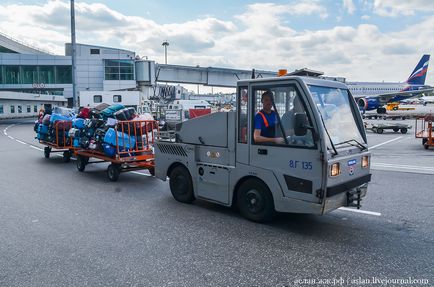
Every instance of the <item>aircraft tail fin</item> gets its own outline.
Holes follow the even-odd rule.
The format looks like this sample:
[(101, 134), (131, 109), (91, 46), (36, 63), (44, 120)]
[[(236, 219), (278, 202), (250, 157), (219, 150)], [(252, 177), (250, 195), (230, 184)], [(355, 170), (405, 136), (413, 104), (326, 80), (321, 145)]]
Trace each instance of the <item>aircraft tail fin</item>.
[(430, 55), (424, 54), (426, 55), (423, 55), (419, 62), (409, 77), (406, 82), (411, 85), (424, 85), (429, 63)]

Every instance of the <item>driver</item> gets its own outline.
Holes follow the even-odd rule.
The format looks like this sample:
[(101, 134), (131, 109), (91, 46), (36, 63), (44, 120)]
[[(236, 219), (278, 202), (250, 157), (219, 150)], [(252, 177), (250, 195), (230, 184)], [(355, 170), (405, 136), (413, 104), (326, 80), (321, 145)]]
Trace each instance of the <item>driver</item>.
[(262, 94), (261, 98), (261, 102), (264, 107), (255, 115), (254, 124), (254, 139), (255, 143), (284, 143), (284, 139), (281, 137), (276, 137), (276, 131), (278, 127), (278, 118), (276, 112), (272, 110), (273, 102), (273, 95), (271, 91), (267, 91)]

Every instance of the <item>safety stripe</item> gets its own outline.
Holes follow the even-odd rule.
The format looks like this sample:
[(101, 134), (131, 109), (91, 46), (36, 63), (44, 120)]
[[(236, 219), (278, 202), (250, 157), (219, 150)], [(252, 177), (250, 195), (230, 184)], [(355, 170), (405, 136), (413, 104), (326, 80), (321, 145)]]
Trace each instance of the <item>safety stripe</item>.
[(260, 114), (262, 117), (265, 124), (265, 127), (268, 128), (269, 126), (269, 124), (265, 116), (262, 112), (259, 111), (258, 114)]

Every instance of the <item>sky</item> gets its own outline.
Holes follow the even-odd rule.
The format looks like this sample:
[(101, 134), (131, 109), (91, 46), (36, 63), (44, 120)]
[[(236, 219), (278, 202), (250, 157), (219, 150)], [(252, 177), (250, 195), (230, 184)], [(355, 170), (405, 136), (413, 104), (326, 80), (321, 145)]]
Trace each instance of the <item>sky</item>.
[[(194, 0), (100, 1), (75, 1), (77, 42), (81, 43), (121, 48), (135, 51), (139, 56), (164, 63), (163, 41), (168, 40), (168, 64), (268, 70), (286, 69), (291, 71), (305, 67), (323, 72), (327, 75), (344, 77), (351, 81), (375, 81), (402, 82), (406, 80), (423, 54), (434, 54), (434, 0), (342, 0), (260, 1), (238, 0)], [(59, 54), (64, 55), (64, 43), (70, 42), (70, 1), (54, 0), (23, 0), (19, 1), (1, 0), (0, 5), (0, 32), (40, 48)], [(434, 85), (434, 73), (429, 70), (425, 84)]]

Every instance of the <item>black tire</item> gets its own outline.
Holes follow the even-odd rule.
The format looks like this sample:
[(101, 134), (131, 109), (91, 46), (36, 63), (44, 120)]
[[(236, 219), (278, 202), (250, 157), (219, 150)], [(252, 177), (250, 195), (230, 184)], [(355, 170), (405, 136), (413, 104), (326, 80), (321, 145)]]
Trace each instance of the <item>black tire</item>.
[(63, 161), (67, 163), (68, 162), (70, 162), (71, 156), (71, 152), (69, 151), (64, 151), (63, 154)]
[(45, 158), (49, 158), (50, 156), (51, 148), (49, 147), (44, 147), (44, 156)]
[(406, 129), (408, 128), (401, 128), (401, 134), (406, 134), (408, 130)]
[(149, 168), (148, 170), (151, 175), (154, 176), (155, 176), (155, 168)]
[(86, 157), (82, 157), (84, 156), (77, 155), (76, 163), (77, 169), (78, 171), (82, 172), (84, 171), (88, 161), (88, 158)]
[(195, 200), (193, 187), (193, 183), (189, 172), (187, 168), (183, 166), (176, 166), (170, 173), (169, 177), (170, 179), (169, 183), (171, 192), (173, 196), (177, 201), (185, 203), (190, 203)]
[(386, 114), (387, 110), (386, 112), (386, 108), (382, 107), (378, 107), (380, 108), (377, 108), (377, 113), (380, 114)]
[(256, 179), (249, 179), (241, 184), (237, 192), (237, 205), (240, 212), (244, 217), (252, 221), (262, 223), (271, 221), (275, 214), (274, 203), (272, 195), (267, 185), (266, 186), (263, 182)]
[(424, 145), (425, 147), (425, 145), (428, 141), (428, 139), (427, 138), (423, 138), (422, 141), (422, 145)]
[(377, 128), (377, 133), (379, 134), (383, 134), (383, 129), (381, 128)]
[(428, 144), (424, 144), (424, 147), (427, 151), (429, 149), (429, 145)]
[(121, 170), (121, 166), (118, 164), (110, 164), (107, 169), (107, 175), (109, 179), (109, 180), (114, 182), (118, 180), (120, 175)]
[(393, 128), (394, 133), (395, 132), (399, 132), (399, 128)]

